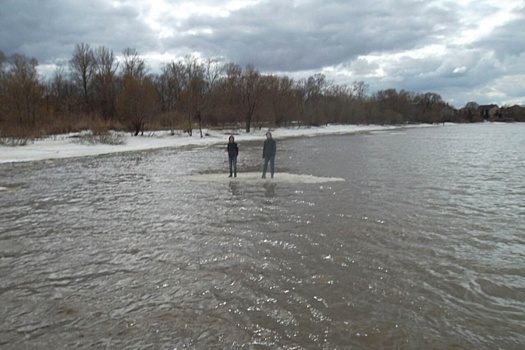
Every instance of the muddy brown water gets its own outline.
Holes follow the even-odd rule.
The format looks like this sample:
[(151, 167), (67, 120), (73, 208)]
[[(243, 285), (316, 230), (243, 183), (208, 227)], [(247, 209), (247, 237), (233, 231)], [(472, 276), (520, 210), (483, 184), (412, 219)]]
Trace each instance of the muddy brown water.
[[(479, 124), (379, 132), (363, 135), (332, 136), (278, 140), (277, 181), (223, 182), (192, 181), (187, 178), (200, 173), (227, 177), (227, 160), (223, 147), (171, 149), (75, 159), (0, 165), (0, 238), (0, 348), (5, 349), (365, 349), (522, 349), (525, 339), (525, 124)], [(240, 144), (239, 173), (259, 171), (261, 146), (257, 143)], [(339, 178), (345, 182), (310, 183), (278, 182), (279, 172)]]

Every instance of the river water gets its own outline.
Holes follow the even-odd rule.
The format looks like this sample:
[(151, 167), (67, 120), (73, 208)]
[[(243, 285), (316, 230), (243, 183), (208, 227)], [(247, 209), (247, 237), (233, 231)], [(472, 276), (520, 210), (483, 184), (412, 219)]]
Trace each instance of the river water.
[[(213, 173), (226, 177), (227, 161), (223, 146), (150, 151), (64, 160), (0, 165), (0, 204), (0, 348), (5, 349), (416, 349), (522, 349), (525, 343), (525, 124), (478, 124), (412, 129), (356, 135), (288, 139), (278, 140), (277, 172), (274, 181), (198, 182), (190, 177)], [(258, 143), (240, 144), (239, 173), (259, 171), (261, 147)], [(344, 182), (310, 183), (279, 182), (279, 172), (343, 178)]]

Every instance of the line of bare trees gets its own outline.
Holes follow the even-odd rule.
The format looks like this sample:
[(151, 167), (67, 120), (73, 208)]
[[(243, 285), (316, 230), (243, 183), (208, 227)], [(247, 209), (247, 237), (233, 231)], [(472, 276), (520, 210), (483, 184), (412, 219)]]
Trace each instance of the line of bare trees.
[[(472, 121), (445, 103), (439, 95), (434, 93), (418, 93), (388, 89), (368, 95), (368, 85), (363, 82), (355, 82), (350, 85), (333, 85), (321, 74), (298, 80), (283, 76), (261, 74), (252, 64), (243, 68), (234, 63), (223, 64), (211, 59), (203, 61), (193, 56), (163, 64), (160, 73), (150, 75), (145, 61), (135, 49), (126, 48), (118, 58), (108, 47), (91, 48), (89, 44), (81, 43), (75, 46), (68, 67), (58, 68), (50, 78), (44, 79), (37, 73), (38, 61), (16, 53), (8, 57), (0, 51), (0, 137), (30, 137), (81, 130), (86, 128), (126, 130), (138, 135), (152, 129), (182, 130), (190, 134), (198, 127), (202, 136), (202, 126), (243, 125), (247, 133), (255, 126), (318, 125), (329, 123), (368, 124), (432, 123), (451, 121), (459, 122)], [(518, 113), (517, 121), (524, 116)]]

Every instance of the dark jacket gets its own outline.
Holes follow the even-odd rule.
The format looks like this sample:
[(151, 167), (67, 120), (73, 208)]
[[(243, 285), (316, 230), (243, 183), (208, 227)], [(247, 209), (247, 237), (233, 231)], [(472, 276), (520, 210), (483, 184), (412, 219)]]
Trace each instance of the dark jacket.
[(271, 158), (275, 157), (276, 153), (276, 141), (272, 138), (265, 140), (263, 148), (263, 158)]
[(228, 142), (227, 147), (229, 157), (231, 157), (238, 156), (238, 152), (239, 152), (237, 143), (235, 142)]

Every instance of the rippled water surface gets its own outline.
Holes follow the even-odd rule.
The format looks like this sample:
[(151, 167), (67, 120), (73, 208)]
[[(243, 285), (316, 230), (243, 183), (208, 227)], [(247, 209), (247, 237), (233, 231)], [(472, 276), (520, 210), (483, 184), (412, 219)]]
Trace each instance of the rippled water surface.
[[(477, 124), (367, 134), (278, 140), (277, 179), (265, 182), (191, 182), (191, 174), (210, 173), (226, 176), (227, 161), (223, 147), (172, 149), (67, 160), (0, 165), (0, 207), (0, 348), (5, 349), (224, 349), (523, 349), (525, 334), (525, 125)], [(239, 174), (260, 170), (260, 143), (240, 144)], [(315, 184), (278, 182), (279, 172), (345, 178), (345, 182)]]

